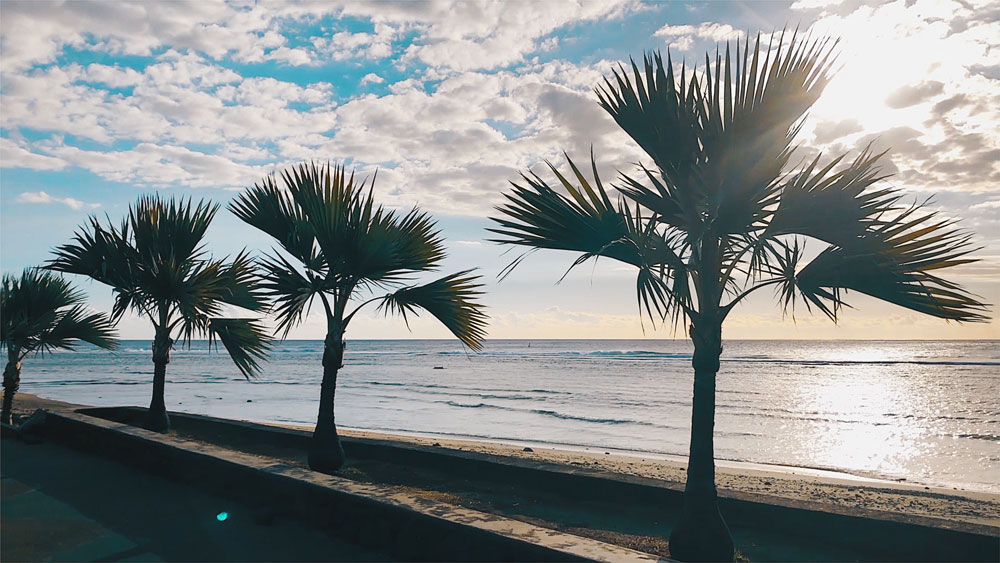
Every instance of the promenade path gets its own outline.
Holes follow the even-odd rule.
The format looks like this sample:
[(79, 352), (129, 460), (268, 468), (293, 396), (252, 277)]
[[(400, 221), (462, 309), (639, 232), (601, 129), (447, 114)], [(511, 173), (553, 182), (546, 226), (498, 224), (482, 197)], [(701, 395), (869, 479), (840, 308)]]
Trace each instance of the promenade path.
[[(237, 502), (133, 469), (128, 466), (51, 443), (28, 445), (11, 438), (2, 438), (0, 458), (0, 562), (35, 561), (389, 561), (389, 556), (346, 542), (296, 521), (260, 518), (253, 508), (253, 499)], [(225, 520), (218, 518), (225, 511)]]

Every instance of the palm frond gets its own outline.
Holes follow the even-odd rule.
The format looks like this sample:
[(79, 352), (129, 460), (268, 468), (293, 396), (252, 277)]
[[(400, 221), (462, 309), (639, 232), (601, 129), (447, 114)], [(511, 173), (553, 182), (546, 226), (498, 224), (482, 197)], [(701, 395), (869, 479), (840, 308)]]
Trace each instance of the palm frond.
[[(563, 196), (536, 174), (522, 176), (528, 186), (514, 185), (514, 193), (505, 195), (509, 203), (496, 208), (504, 216), (491, 218), (498, 226), (487, 230), (502, 236), (492, 242), (530, 247), (529, 252), (539, 249), (569, 250), (580, 253), (566, 272), (589, 260), (604, 256), (635, 266), (639, 270), (637, 280), (637, 296), (640, 312), (645, 312), (654, 324), (669, 315), (676, 322), (690, 305), (690, 294), (687, 289), (686, 267), (681, 257), (684, 244), (681, 237), (668, 238), (657, 228), (662, 222), (656, 214), (644, 215), (638, 203), (631, 209), (621, 200), (615, 207), (601, 182), (593, 155), (591, 165), (594, 181), (590, 182), (567, 155), (567, 159), (579, 188), (549, 162), (549, 168), (569, 197)], [(507, 275), (524, 259), (523, 255), (510, 263), (501, 273), (501, 278)]]
[(622, 183), (616, 187), (625, 196), (654, 213), (658, 221), (687, 233), (696, 239), (704, 227), (700, 198), (692, 196), (691, 190), (678, 190), (672, 182), (640, 164), (640, 168), (649, 184), (625, 174), (620, 175)]
[(112, 319), (119, 319), (138, 296), (140, 289), (136, 285), (136, 271), (139, 261), (136, 249), (129, 241), (129, 225), (124, 221), (118, 230), (110, 222), (107, 228), (102, 227), (96, 217), (90, 217), (86, 226), (75, 233), (73, 238), (75, 242), (57, 247), (54, 252), (55, 256), (45, 267), (50, 270), (87, 276), (113, 288), (117, 294), (122, 294), (112, 312)]
[(157, 195), (141, 196), (138, 201), (130, 207), (128, 221), (132, 234), (133, 243), (141, 262), (151, 266), (171, 263), (182, 264), (197, 258), (201, 254), (203, 241), (206, 232), (219, 208), (219, 204), (201, 200), (196, 204), (190, 199), (176, 199), (172, 197), (167, 201)]
[[(780, 280), (777, 292), (780, 305), (784, 314), (791, 314), (794, 319), (797, 291), (797, 271), (803, 259), (802, 254), (804, 247), (796, 237), (791, 244), (780, 242), (776, 243), (778, 248), (774, 252), (774, 262), (767, 264), (767, 269), (776, 279)], [(813, 299), (819, 295), (815, 291), (803, 296), (806, 300), (806, 307), (811, 303), (832, 318), (836, 318), (836, 312), (830, 308), (821, 299)], [(828, 293), (835, 303), (839, 301), (838, 289)]]
[(709, 215), (715, 232), (722, 234), (743, 232), (764, 218), (768, 208), (776, 202), (779, 181), (794, 148), (792, 144), (801, 124), (800, 119), (819, 97), (832, 77), (833, 49), (836, 43), (828, 39), (802, 40), (794, 32), (786, 48), (783, 31), (774, 50), (768, 45), (761, 64), (762, 47), (759, 36), (750, 54), (749, 36), (743, 44), (742, 54), (738, 41), (734, 59), (730, 59), (730, 45), (726, 45), (724, 57), (717, 51), (714, 63), (706, 56), (701, 140), (704, 146), (705, 162), (700, 168), (702, 178), (711, 194)]
[(977, 261), (967, 256), (974, 250), (970, 244), (970, 235), (954, 228), (952, 222), (936, 218), (934, 213), (922, 213), (918, 205), (886, 220), (876, 228), (847, 247), (830, 246), (799, 271), (796, 277), (796, 287), (805, 299), (818, 307), (833, 320), (837, 320), (837, 312), (844, 304), (840, 290), (853, 290), (930, 316), (962, 322), (984, 322), (988, 320), (986, 304), (954, 283), (939, 277), (931, 272)]
[(595, 89), (600, 104), (618, 124), (653, 160), (671, 186), (684, 186), (693, 165), (701, 161), (700, 130), (701, 87), (693, 72), (689, 83), (686, 68), (682, 65), (678, 81), (669, 54), (666, 67), (659, 52), (643, 56), (644, 73), (640, 71), (635, 62), (631, 61), (631, 77), (623, 66), (613, 72), (613, 79), (605, 78), (605, 84)]
[(293, 200), (289, 194), (279, 189), (273, 175), (268, 175), (260, 182), (241, 194), (230, 203), (229, 208), (237, 217), (276, 239), (284, 250), (300, 261), (308, 268), (319, 270), (322, 266), (317, 246), (315, 232), (304, 210)]
[(594, 183), (590, 184), (567, 155), (567, 160), (581, 186), (576, 188), (551, 162), (547, 165), (570, 197), (563, 196), (536, 174), (522, 175), (525, 187), (512, 182), (514, 189), (512, 194), (504, 194), (507, 203), (496, 208), (503, 216), (490, 218), (499, 226), (486, 229), (502, 237), (490, 242), (523, 246), (540, 249), (566, 250), (584, 253), (585, 257), (605, 256), (636, 266), (643, 265), (644, 258), (635, 242), (634, 233), (630, 231), (626, 208), (613, 205), (597, 173), (594, 161)]
[(441, 278), (426, 284), (401, 288), (382, 298), (379, 308), (387, 313), (400, 313), (406, 321), (409, 314), (417, 314), (416, 309), (422, 309), (430, 313), (449, 329), (463, 344), (474, 350), (480, 350), (486, 335), (487, 317), (483, 311), (483, 305), (477, 301), (483, 293), (480, 289), (479, 276), (470, 275), (471, 269)]
[(212, 342), (216, 337), (220, 340), (234, 363), (243, 375), (248, 379), (260, 373), (259, 361), (264, 360), (271, 346), (270, 339), (266, 334), (263, 324), (254, 319), (236, 318), (215, 318), (210, 321), (208, 327), (208, 333)]
[(808, 236), (837, 246), (848, 246), (878, 224), (881, 217), (892, 209), (899, 200), (898, 191), (892, 188), (868, 189), (887, 176), (882, 173), (877, 161), (886, 153), (873, 153), (870, 144), (854, 161), (839, 171), (833, 171), (844, 159), (843, 155), (834, 159), (824, 167), (817, 169), (821, 156), (817, 156), (810, 164), (789, 178), (781, 188), (779, 202), (764, 231), (765, 237), (793, 234)]
[(313, 162), (291, 167), (282, 172), (282, 177), (293, 203), (299, 208), (298, 213), (308, 221), (318, 245), (327, 261), (330, 275), (343, 275), (345, 267), (344, 253), (353, 246), (351, 238), (357, 240), (357, 233), (350, 228), (350, 220), (354, 219), (355, 225), (361, 223), (364, 216), (371, 216), (372, 200), (363, 196), (365, 182), (355, 182), (354, 174), (347, 175), (343, 166), (318, 165)]
[[(353, 173), (348, 175), (343, 166), (319, 165), (312, 163), (297, 166), (283, 172), (282, 177), (288, 188), (291, 201), (281, 205), (290, 204), (296, 209), (284, 213), (294, 217), (296, 221), (266, 226), (272, 231), (280, 233), (282, 229), (296, 228), (299, 221), (307, 221), (310, 230), (322, 252), (327, 277), (332, 281), (340, 278), (352, 280), (352, 283), (365, 282), (388, 284), (399, 282), (411, 273), (434, 269), (444, 256), (443, 242), (433, 220), (427, 214), (415, 209), (402, 216), (375, 205), (372, 190), (373, 182), (356, 182)], [(300, 252), (289, 252), (301, 260)], [(288, 235), (280, 235), (279, 240), (287, 239)]]
[(259, 285), (259, 279), (255, 263), (245, 250), (237, 255), (232, 261), (225, 264), (221, 269), (219, 279), (219, 300), (230, 305), (240, 307), (249, 311), (261, 311), (267, 307), (266, 299)]
[(665, 67), (659, 54), (644, 56), (642, 73), (633, 60), (631, 76), (621, 66), (597, 91), (601, 105), (656, 163), (661, 178), (645, 173), (653, 188), (627, 176), (622, 193), (661, 215), (662, 220), (697, 237), (701, 229), (712, 227), (716, 234), (740, 233), (765, 218), (768, 207), (776, 202), (777, 183), (791, 153), (798, 120), (815, 101), (830, 79), (832, 45), (828, 41), (799, 41), (794, 35), (786, 48), (780, 40), (772, 58), (772, 45), (762, 47), (759, 36), (752, 49), (748, 39), (741, 45), (737, 42), (734, 58), (727, 43), (724, 56), (717, 51), (714, 63), (707, 55), (702, 79), (693, 71), (689, 82), (683, 65), (678, 81), (669, 56)]
[(30, 268), (24, 270), (20, 276), (4, 275), (0, 289), (0, 342), (9, 347), (16, 348), (22, 356), (30, 352), (43, 352), (74, 347), (79, 339), (103, 348), (112, 349), (117, 346), (116, 336), (108, 317), (100, 314), (88, 314), (83, 305), (84, 295), (71, 287), (69, 283), (60, 277), (42, 269)]
[(300, 323), (310, 303), (315, 296), (326, 289), (322, 281), (311, 280), (304, 275), (282, 256), (276, 254), (272, 256), (267, 256), (260, 259), (260, 265), (263, 272), (260, 283), (261, 292), (271, 299), (270, 313), (275, 315), (277, 319), (276, 330), (286, 337), (291, 328)]
[(80, 340), (89, 343), (104, 349), (113, 350), (117, 349), (119, 345), (117, 332), (111, 322), (106, 315), (98, 313), (88, 313), (85, 307), (78, 305), (66, 311), (61, 312), (58, 319), (49, 329), (38, 334), (34, 351), (39, 352), (48, 352), (58, 349), (73, 349)]

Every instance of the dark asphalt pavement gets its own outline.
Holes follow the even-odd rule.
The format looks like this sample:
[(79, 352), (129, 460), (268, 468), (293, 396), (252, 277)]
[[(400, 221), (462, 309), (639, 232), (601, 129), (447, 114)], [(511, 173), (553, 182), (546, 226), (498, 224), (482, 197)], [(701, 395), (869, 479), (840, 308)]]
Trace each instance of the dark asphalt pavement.
[(40, 561), (389, 561), (386, 555), (349, 543), (296, 521), (279, 518), (265, 524), (255, 522), (253, 509), (244, 504), (133, 469), (128, 466), (51, 443), (29, 445), (4, 437), (0, 451), (0, 561)]

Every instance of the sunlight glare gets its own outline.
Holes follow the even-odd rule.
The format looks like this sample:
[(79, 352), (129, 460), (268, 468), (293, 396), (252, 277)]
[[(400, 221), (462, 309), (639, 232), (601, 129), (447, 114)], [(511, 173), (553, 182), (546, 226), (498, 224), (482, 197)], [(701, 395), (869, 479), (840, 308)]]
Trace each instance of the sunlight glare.
[(926, 116), (921, 102), (893, 108), (886, 101), (902, 88), (924, 85), (929, 88), (937, 87), (932, 82), (946, 83), (963, 78), (965, 71), (958, 63), (965, 54), (959, 48), (963, 43), (959, 41), (949, 41), (947, 24), (943, 21), (929, 24), (924, 20), (946, 15), (950, 8), (947, 2), (918, 1), (909, 7), (901, 1), (875, 7), (866, 7), (846, 17), (832, 16), (820, 19), (812, 29), (815, 36), (830, 35), (841, 39), (838, 46), (837, 73), (811, 112), (812, 120), (837, 122), (850, 119), (858, 121), (865, 131), (882, 130), (919, 123)]

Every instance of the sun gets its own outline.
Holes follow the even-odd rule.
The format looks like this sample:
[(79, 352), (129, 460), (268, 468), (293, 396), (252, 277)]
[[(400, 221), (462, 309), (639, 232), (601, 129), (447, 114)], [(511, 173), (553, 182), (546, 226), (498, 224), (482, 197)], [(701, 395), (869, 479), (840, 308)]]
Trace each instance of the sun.
[(926, 105), (937, 94), (945, 93), (947, 83), (961, 78), (965, 71), (961, 64), (963, 53), (958, 50), (958, 43), (948, 41), (949, 31), (946, 22), (933, 20), (949, 10), (947, 2), (931, 2), (923, 1), (908, 7), (901, 2), (859, 9), (847, 17), (827, 17), (816, 22), (810, 31), (816, 36), (840, 38), (836, 48), (838, 68), (834, 77), (809, 114), (813, 121), (839, 122), (849, 120), (857, 121), (865, 131), (883, 131), (896, 127), (918, 124), (926, 118)]

